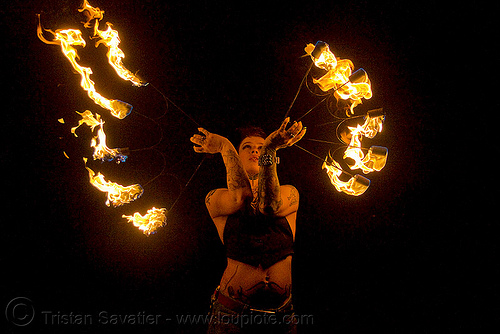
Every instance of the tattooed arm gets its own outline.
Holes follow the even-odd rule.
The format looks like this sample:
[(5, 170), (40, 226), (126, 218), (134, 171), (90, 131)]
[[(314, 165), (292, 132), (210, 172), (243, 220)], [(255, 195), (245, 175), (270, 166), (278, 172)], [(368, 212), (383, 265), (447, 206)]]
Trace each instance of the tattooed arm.
[[(259, 170), (259, 209), (263, 214), (274, 215), (279, 211), (282, 206), (283, 202), (281, 198), (281, 191), (277, 173), (277, 164), (275, 163), (268, 166), (261, 166)], [(261, 155), (269, 155), (272, 157), (272, 161), (275, 161), (276, 155), (276, 149), (269, 147), (272, 145), (264, 145), (261, 152)]]
[[(259, 174), (259, 209), (262, 214), (284, 217), (297, 212), (299, 203), (299, 194), (296, 188), (291, 185), (280, 185), (277, 173), (276, 163), (269, 166), (261, 166)], [(276, 155), (276, 151), (266, 150), (264, 149), (262, 154), (271, 154), (274, 158)]]
[(243, 166), (236, 150), (229, 140), (224, 137), (209, 132), (203, 128), (198, 129), (204, 136), (196, 134), (189, 140), (200, 146), (195, 146), (194, 150), (199, 153), (210, 153), (214, 154), (221, 153), (226, 168), (227, 182), (227, 189), (220, 189), (212, 190), (206, 197), (205, 202), (208, 210), (212, 218), (229, 215), (236, 212), (244, 205), (247, 200), (251, 200), (252, 194), (249, 178)]
[[(299, 198), (297, 189), (292, 186), (280, 186), (277, 174), (277, 164), (273, 163), (269, 166), (261, 166), (259, 172), (259, 211), (267, 215), (282, 216), (286, 216), (297, 211)], [(305, 134), (306, 128), (302, 128), (302, 122), (294, 123), (287, 132), (285, 129), (289, 121), (288, 117), (281, 125), (279, 129), (270, 134), (266, 139), (260, 155), (270, 155), (275, 162), (276, 152), (279, 149), (291, 146), (302, 138)]]

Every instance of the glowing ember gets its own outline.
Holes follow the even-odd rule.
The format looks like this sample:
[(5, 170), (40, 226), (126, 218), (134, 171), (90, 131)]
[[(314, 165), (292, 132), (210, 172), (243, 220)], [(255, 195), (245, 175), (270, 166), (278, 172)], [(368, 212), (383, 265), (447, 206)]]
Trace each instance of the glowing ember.
[(382, 126), (384, 119), (384, 115), (373, 117), (365, 116), (365, 121), (363, 125), (358, 125), (355, 127), (348, 127), (351, 132), (351, 138), (350, 143), (344, 154), (344, 159), (347, 158), (353, 159), (354, 163), (347, 163), (351, 169), (361, 169), (366, 174), (375, 171), (380, 171), (386, 164), (388, 150), (384, 147), (376, 146), (372, 146), (366, 155), (362, 152), (361, 143), (362, 137), (373, 138), (378, 132), (382, 131)]
[(333, 160), (331, 165), (325, 160), (322, 167), (324, 169), (326, 169), (327, 174), (337, 191), (346, 193), (346, 194), (354, 196), (359, 196), (363, 194), (368, 188), (370, 184), (370, 180), (358, 174), (351, 177), (348, 181), (344, 181), (340, 180), (340, 177), (343, 172), (340, 166), (337, 162)]
[[(111, 182), (105, 180), (103, 175), (100, 173), (95, 174), (93, 170), (86, 166), (84, 167), (89, 171), (90, 183), (99, 190), (107, 193), (106, 205), (109, 206), (113, 203), (113, 207), (117, 207), (131, 202), (135, 200), (140, 197), (143, 193), (143, 188), (138, 184), (131, 185), (125, 187), (116, 183)], [(86, 165), (87, 160), (86, 158), (83, 159)]]
[(338, 99), (351, 100), (350, 111), (354, 113), (353, 109), (358, 105), (362, 103), (361, 98), (370, 99), (372, 96), (371, 85), (368, 76), (364, 70), (360, 69), (352, 74), (354, 66), (350, 60), (337, 58), (330, 50), (328, 44), (320, 41), (316, 45), (308, 44), (305, 49), (306, 53), (310, 55), (314, 63), (317, 67), (327, 71), (327, 73), (317, 80), (313, 78), (313, 82), (322, 90), (326, 92), (334, 88), (334, 96)]
[(124, 67), (122, 60), (125, 56), (124, 52), (118, 47), (120, 40), (118, 32), (112, 28), (112, 24), (108, 22), (106, 23), (108, 27), (105, 31), (99, 29), (99, 22), (103, 17), (104, 11), (102, 11), (98, 8), (93, 7), (85, 0), (82, 6), (79, 10), (80, 12), (87, 11), (88, 19), (84, 26), (90, 28), (91, 26), (90, 21), (95, 19), (94, 30), (94, 36), (101, 38), (95, 44), (96, 48), (101, 44), (105, 45), (108, 49), (107, 55), (109, 64), (113, 67), (118, 75), (123, 79), (132, 82), (133, 85), (138, 87), (147, 85), (148, 83), (140, 80), (139, 78)]
[(64, 56), (68, 59), (75, 70), (77, 72), (81, 75), (81, 85), (91, 99), (97, 104), (110, 111), (112, 115), (120, 119), (125, 118), (131, 111), (133, 107), (128, 103), (118, 100), (110, 100), (102, 96), (96, 91), (94, 82), (90, 79), (90, 75), (93, 73), (91, 68), (79, 65), (77, 61), (79, 58), (76, 50), (74, 47), (78, 46), (85, 47), (86, 43), (82, 36), (82, 32), (80, 30), (72, 29), (59, 29), (54, 32), (54, 31), (47, 29), (43, 29), (49, 32), (54, 36), (54, 40), (52, 41), (47, 40), (43, 35), (40, 19), (37, 28), (37, 35), (44, 43), (60, 45)]
[(167, 209), (163, 208), (158, 209), (154, 207), (149, 209), (145, 215), (141, 215), (136, 211), (132, 216), (122, 215), (122, 217), (127, 219), (129, 223), (131, 222), (137, 227), (145, 234), (148, 235), (152, 233), (155, 233), (157, 228), (164, 226), (166, 219), (165, 213)]

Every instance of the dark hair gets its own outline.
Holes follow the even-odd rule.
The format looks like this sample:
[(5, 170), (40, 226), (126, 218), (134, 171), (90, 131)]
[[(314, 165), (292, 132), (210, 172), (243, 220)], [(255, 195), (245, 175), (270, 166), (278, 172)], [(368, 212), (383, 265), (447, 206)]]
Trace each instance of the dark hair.
[(245, 126), (247, 127), (237, 128), (236, 131), (236, 135), (234, 143), (236, 144), (235, 146), (236, 150), (239, 150), (239, 147), (245, 138), (254, 136), (256, 137), (260, 137), (264, 139), (267, 137), (266, 133), (264, 132), (262, 128), (253, 126)]

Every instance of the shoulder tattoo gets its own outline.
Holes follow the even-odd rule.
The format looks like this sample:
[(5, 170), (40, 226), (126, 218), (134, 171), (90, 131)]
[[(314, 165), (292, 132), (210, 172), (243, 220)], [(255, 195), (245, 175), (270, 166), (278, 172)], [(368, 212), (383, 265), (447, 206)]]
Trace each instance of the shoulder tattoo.
[(210, 206), (210, 201), (212, 196), (215, 192), (218, 189), (213, 189), (215, 190), (210, 191), (207, 195), (205, 199), (205, 202), (207, 207)]
[(288, 197), (287, 197), (290, 206), (297, 204), (299, 200), (299, 196), (298, 191), (295, 187), (291, 186), (290, 187), (290, 193)]

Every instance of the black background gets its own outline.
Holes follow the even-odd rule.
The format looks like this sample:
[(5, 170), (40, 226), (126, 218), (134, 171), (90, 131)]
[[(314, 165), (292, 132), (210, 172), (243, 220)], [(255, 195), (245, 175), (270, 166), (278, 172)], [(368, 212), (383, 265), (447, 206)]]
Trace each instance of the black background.
[[(229, 136), (234, 127), (254, 123), (269, 132), (278, 127), (310, 62), (303, 57), (305, 44), (325, 40), (336, 56), (350, 59), (369, 73), (374, 95), (357, 108), (358, 114), (382, 106), (387, 114), (383, 132), (366, 143), (389, 147), (388, 165), (380, 172), (367, 175), (372, 184), (365, 194), (355, 198), (335, 191), (317, 159), (294, 147), (281, 151), (280, 182), (296, 185), (301, 195), (294, 262), (294, 300), (298, 314), (313, 314), (314, 325), (301, 325), (302, 333), (349, 332), (380, 330), (390, 332), (452, 331), (467, 328), (483, 328), (498, 315), (498, 306), (490, 306), (499, 282), (493, 277), (499, 269), (493, 259), (498, 247), (493, 229), (494, 221), (479, 204), (494, 204), (487, 192), (494, 187), (496, 176), (484, 166), (490, 159), (482, 150), (488, 143), (481, 122), (489, 120), (485, 110), (499, 107), (483, 75), (495, 76), (485, 63), (485, 57), (495, 46), (487, 34), (493, 30), (493, 9), (464, 3), (445, 7), (430, 1), (406, 2), (329, 1), (280, 3), (263, 2), (155, 1), (92, 1), (105, 12), (100, 28), (108, 20), (120, 34), (127, 67), (147, 79), (207, 130)], [(175, 315), (207, 313), (211, 293), (217, 285), (225, 265), (224, 251), (202, 201), (209, 190), (224, 186), (224, 168), (218, 155), (205, 160), (167, 218), (169, 224), (148, 238), (120, 217), (155, 206), (170, 208), (203, 157), (193, 152), (189, 139), (198, 126), (170, 104), (166, 111), (163, 97), (151, 86), (136, 88), (118, 78), (107, 62), (104, 47), (95, 48), (82, 24), (79, 1), (9, 2), (2, 10), (2, 118), (3, 166), (2, 235), (2, 306), (19, 295), (31, 299), (37, 312), (33, 323), (21, 328), (1, 320), (9, 332), (59, 332), (159, 331), (195, 333), (205, 331), (202, 325), (176, 325)], [(106, 208), (104, 195), (90, 185), (81, 157), (90, 155), (90, 131), (83, 125), (77, 139), (68, 131), (80, 119), (75, 112), (89, 109), (103, 116), (109, 147), (147, 148), (163, 138), (157, 149), (165, 154), (165, 173), (146, 186), (143, 198), (119, 208)], [(79, 51), (82, 65), (92, 67), (97, 90), (104, 96), (129, 102), (135, 109), (125, 120), (117, 120), (89, 100), (59, 47), (42, 43), (36, 36), (36, 13), (40, 13), (45, 29), (72, 28), (84, 30), (88, 45)], [(175, 319), (158, 325), (89, 326), (45, 324), (41, 311), (94, 315), (102, 311), (119, 314), (160, 313)], [(124, 164), (90, 162), (91, 167), (120, 184), (146, 183), (162, 170), (163, 159), (156, 150), (138, 150)], [(306, 139), (335, 140), (334, 127), (317, 126), (334, 120), (322, 106), (302, 120), (309, 130), (301, 145), (322, 157), (333, 147)], [(296, 119), (319, 100), (303, 89), (290, 115)]]

